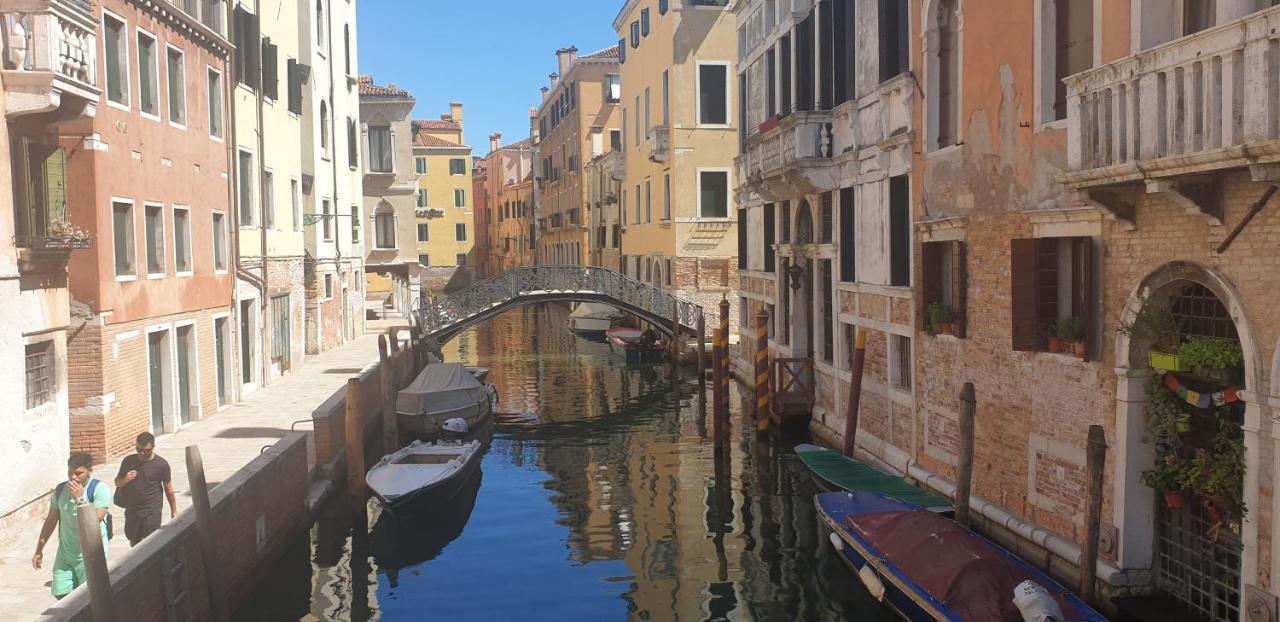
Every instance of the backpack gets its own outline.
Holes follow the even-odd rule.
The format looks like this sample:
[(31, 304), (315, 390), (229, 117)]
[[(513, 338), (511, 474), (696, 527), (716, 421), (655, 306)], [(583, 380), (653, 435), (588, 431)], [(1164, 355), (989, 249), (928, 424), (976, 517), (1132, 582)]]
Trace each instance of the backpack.
[[(97, 487), (101, 482), (96, 479), (91, 479), (87, 485), (86, 499), (92, 504)], [(103, 521), (106, 524), (107, 538), (109, 542), (114, 536), (114, 528), (112, 516), (109, 509)], [(61, 482), (55, 491), (55, 495), (60, 493), (67, 486), (67, 482)]]

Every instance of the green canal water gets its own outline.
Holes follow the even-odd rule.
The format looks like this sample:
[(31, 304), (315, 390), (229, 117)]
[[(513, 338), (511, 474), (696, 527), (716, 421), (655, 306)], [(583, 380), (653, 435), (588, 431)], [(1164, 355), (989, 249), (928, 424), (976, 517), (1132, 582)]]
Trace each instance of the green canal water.
[(827, 544), (812, 506), (816, 488), (789, 447), (756, 438), (739, 413), (742, 398), (734, 387), (732, 441), (717, 460), (709, 417), (702, 414), (698, 383), (689, 372), (675, 379), (667, 367), (625, 367), (603, 344), (586, 340), (567, 331), (567, 308), (551, 305), (516, 309), (457, 338), (445, 358), (488, 367), (500, 397), (498, 425), (476, 476), (453, 507), (401, 520), (375, 514), (368, 538), (352, 537), (350, 509), (334, 507), (293, 546), (236, 617), (247, 620), (849, 620), (876, 622), (896, 619), (868, 595)]

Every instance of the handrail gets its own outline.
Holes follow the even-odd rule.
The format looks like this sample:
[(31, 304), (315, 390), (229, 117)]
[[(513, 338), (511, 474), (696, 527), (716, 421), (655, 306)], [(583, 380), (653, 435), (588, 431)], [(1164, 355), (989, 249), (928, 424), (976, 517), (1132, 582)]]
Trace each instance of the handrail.
[[(447, 329), (467, 323), (471, 318), (534, 294), (587, 294), (613, 300), (622, 305), (664, 319), (688, 330), (694, 330), (703, 314), (702, 306), (659, 288), (606, 268), (576, 265), (540, 265), (516, 268), (468, 287), (439, 300), (422, 304), (416, 314), (419, 324), (427, 335), (445, 333)], [(671, 317), (674, 308), (677, 317)]]

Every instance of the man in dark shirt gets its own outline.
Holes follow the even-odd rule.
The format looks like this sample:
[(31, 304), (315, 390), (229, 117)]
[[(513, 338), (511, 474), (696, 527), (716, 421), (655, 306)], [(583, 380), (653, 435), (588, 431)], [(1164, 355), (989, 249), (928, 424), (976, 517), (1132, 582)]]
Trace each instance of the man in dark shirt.
[(138, 435), (136, 442), (136, 454), (125, 457), (115, 481), (118, 491), (117, 498), (125, 508), (125, 523), (124, 532), (131, 545), (135, 546), (160, 527), (163, 507), (163, 497), (168, 499), (171, 520), (176, 517), (176, 498), (171, 481), (171, 469), (166, 460), (155, 454), (155, 436), (147, 431)]

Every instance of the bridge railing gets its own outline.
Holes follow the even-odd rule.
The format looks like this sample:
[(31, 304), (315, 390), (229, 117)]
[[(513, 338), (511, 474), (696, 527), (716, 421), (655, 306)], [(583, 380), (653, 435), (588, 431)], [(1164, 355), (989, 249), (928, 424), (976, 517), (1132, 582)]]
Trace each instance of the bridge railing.
[(521, 297), (538, 294), (571, 293), (592, 294), (612, 299), (670, 321), (674, 311), (676, 323), (686, 329), (695, 329), (704, 309), (695, 303), (678, 297), (669, 292), (614, 271), (594, 266), (558, 265), (516, 268), (432, 302), (422, 305), (417, 311), (418, 320), (425, 334), (437, 333), (478, 314)]

